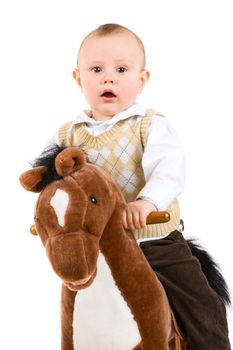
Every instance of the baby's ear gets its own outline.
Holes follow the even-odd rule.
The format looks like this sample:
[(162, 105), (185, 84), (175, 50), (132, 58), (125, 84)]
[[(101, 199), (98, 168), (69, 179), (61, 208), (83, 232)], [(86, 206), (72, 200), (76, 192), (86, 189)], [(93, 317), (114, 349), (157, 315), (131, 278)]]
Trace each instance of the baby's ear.
[(42, 184), (43, 178), (44, 173), (48, 170), (47, 169), (45, 166), (39, 166), (25, 172), (20, 175), (19, 179), (20, 183), (27, 191), (36, 192), (40, 192), (43, 188)]
[(145, 86), (147, 82), (148, 81), (150, 76), (150, 72), (148, 70), (144, 69), (140, 74), (139, 81), (139, 86), (138, 93), (140, 94)]
[(80, 73), (78, 68), (75, 68), (72, 73), (73, 75), (73, 77), (77, 83), (81, 90), (82, 92), (82, 86), (81, 82)]

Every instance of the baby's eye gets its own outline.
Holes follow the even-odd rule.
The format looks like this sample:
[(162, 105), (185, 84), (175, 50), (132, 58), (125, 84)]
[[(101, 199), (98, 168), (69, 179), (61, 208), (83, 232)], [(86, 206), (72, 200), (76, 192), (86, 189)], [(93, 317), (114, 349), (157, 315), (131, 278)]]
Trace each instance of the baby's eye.
[(91, 68), (91, 72), (92, 71), (96, 73), (98, 73), (102, 71), (102, 68), (99, 66), (95, 66)]
[(123, 67), (118, 67), (116, 70), (118, 71), (116, 72), (123, 73), (127, 71), (127, 68)]

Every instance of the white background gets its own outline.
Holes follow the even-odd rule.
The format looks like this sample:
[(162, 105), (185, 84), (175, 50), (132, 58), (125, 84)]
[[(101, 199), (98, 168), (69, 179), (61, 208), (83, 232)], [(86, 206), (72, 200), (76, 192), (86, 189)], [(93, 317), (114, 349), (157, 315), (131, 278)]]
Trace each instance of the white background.
[[(78, 111), (86, 106), (71, 74), (74, 67), (80, 42), (87, 33), (102, 23), (117, 22), (129, 27), (141, 37), (146, 47), (148, 67), (151, 71), (151, 79), (139, 101), (150, 107), (154, 107), (169, 118), (179, 135), (185, 151), (187, 164), (187, 179), (185, 193), (180, 197), (182, 216), (185, 222), (185, 235), (198, 238), (220, 264), (231, 290), (233, 290), (233, 279), (231, 271), (232, 257), (232, 204), (233, 190), (232, 151), (233, 145), (232, 136), (233, 50), (232, 46), (233, 20), (232, 1), (222, 0), (178, 0), (128, 1), (28, 0), (5, 0), (0, 3), (0, 45), (1, 133), (1, 211), (0, 272), (1, 280), (0, 315), (1, 327), (0, 348), (6, 350), (18, 349), (31, 350), (58, 350), (60, 340), (60, 316), (59, 312), (60, 282), (52, 271), (39, 238), (31, 236), (28, 229), (33, 222), (33, 208), (37, 196), (22, 190), (18, 182), (18, 175), (29, 168), (29, 163), (43, 148), (61, 124), (74, 118)], [(230, 309), (228, 313), (231, 339), (233, 339), (233, 317)]]

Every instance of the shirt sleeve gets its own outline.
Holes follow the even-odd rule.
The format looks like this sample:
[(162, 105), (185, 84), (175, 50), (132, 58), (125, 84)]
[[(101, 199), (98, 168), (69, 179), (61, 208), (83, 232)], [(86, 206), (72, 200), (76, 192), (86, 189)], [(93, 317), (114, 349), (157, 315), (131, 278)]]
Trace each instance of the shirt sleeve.
[(185, 159), (183, 150), (178, 137), (174, 129), (166, 118), (159, 116), (154, 116), (149, 128), (147, 144), (143, 154), (142, 163), (146, 184), (140, 192), (137, 197), (147, 200), (154, 204), (159, 211), (167, 209), (172, 203), (182, 192), (184, 188), (185, 178)]

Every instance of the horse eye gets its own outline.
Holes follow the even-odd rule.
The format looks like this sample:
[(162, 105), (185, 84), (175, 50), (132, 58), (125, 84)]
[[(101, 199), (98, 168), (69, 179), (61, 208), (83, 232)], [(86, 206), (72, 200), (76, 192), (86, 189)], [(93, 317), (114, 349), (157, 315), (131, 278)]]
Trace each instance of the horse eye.
[(93, 204), (97, 204), (97, 200), (95, 196), (91, 195), (89, 199)]

